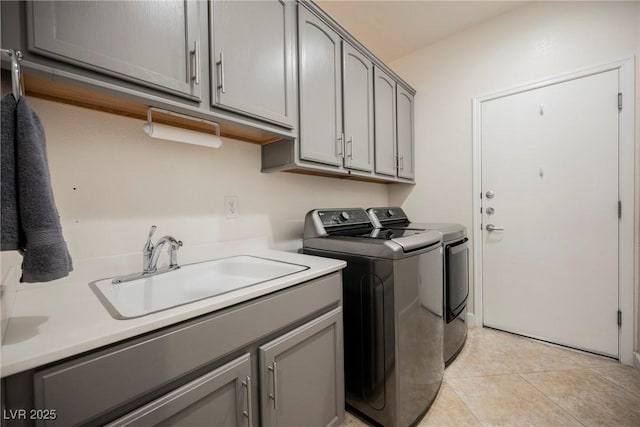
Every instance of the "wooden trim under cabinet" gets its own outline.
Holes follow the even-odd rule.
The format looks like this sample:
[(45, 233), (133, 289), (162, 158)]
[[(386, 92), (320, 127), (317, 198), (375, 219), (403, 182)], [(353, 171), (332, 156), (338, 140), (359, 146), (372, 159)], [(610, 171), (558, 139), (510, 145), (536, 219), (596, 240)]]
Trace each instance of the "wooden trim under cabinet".
[[(30, 96), (105, 112), (129, 117), (146, 121), (149, 105), (71, 85), (30, 75), (23, 74), (25, 93)], [(261, 145), (277, 141), (281, 138), (259, 130), (250, 129), (226, 123), (221, 123), (221, 136)], [(206, 132), (211, 132), (211, 126), (204, 123), (158, 113), (154, 115), (154, 122), (165, 124), (187, 129)]]

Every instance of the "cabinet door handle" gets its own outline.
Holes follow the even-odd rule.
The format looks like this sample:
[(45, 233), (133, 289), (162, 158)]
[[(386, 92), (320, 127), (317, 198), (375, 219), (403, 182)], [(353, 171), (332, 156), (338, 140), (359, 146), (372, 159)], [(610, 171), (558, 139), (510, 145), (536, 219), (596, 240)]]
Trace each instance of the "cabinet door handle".
[(273, 382), (273, 393), (269, 393), (269, 398), (273, 400), (274, 406), (274, 410), (278, 411), (277, 410), (277, 373), (276, 371), (277, 367), (277, 363), (274, 361), (272, 366), (269, 366), (268, 369), (272, 372)]
[(344, 133), (342, 133), (337, 139), (336, 152), (337, 157), (341, 157), (344, 158), (344, 146), (343, 148), (344, 142)]
[(217, 87), (224, 95), (225, 91), (225, 78), (224, 65), (224, 61), (223, 52), (220, 52), (219, 59), (220, 60), (216, 63), (219, 67), (220, 71), (220, 76), (219, 83)]
[(352, 158), (353, 156), (353, 138), (352, 136), (347, 140), (348, 148), (349, 148), (348, 152), (347, 157)]
[(246, 389), (247, 411), (243, 411), (243, 415), (248, 418), (248, 427), (253, 427), (252, 410), (252, 402), (251, 381), (251, 377), (247, 376), (245, 381), (242, 382), (242, 384)]
[(195, 84), (200, 84), (200, 50), (199, 41), (196, 40), (194, 43), (194, 47), (193, 51), (190, 51), (192, 62), (191, 61), (192, 69), (192, 73), (191, 78)]
[(399, 160), (400, 166), (400, 170), (404, 170), (404, 156), (400, 156)]

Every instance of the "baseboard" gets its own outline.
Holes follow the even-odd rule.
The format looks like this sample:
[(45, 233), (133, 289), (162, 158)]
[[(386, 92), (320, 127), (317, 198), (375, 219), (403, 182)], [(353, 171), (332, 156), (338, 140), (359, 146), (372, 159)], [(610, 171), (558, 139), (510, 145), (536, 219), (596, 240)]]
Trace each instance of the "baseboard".
[(466, 318), (468, 327), (474, 327), (478, 326), (476, 323), (476, 321), (474, 313), (471, 313), (467, 312)]
[(634, 364), (635, 368), (640, 370), (640, 353), (636, 352), (634, 352)]

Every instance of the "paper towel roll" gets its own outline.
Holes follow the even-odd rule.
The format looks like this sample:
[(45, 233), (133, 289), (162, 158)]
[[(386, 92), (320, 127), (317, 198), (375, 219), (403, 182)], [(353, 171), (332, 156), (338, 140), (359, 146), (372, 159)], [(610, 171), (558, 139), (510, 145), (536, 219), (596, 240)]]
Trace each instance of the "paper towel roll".
[(143, 127), (144, 131), (151, 137), (161, 139), (186, 143), (214, 148), (218, 148), (222, 146), (222, 141), (220, 137), (215, 135), (176, 127), (157, 123), (151, 123), (147, 122)]

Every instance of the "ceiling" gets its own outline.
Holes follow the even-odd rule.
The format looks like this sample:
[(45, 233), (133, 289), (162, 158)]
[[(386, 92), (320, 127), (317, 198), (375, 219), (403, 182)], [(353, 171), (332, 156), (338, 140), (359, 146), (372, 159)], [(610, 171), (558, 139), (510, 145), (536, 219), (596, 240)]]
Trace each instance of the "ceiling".
[(420, 0), (416, 1), (398, 0), (315, 0), (318, 5), (336, 20), (364, 45), (384, 62), (390, 62), (458, 32), (529, 2), (523, 1), (441, 1)]

